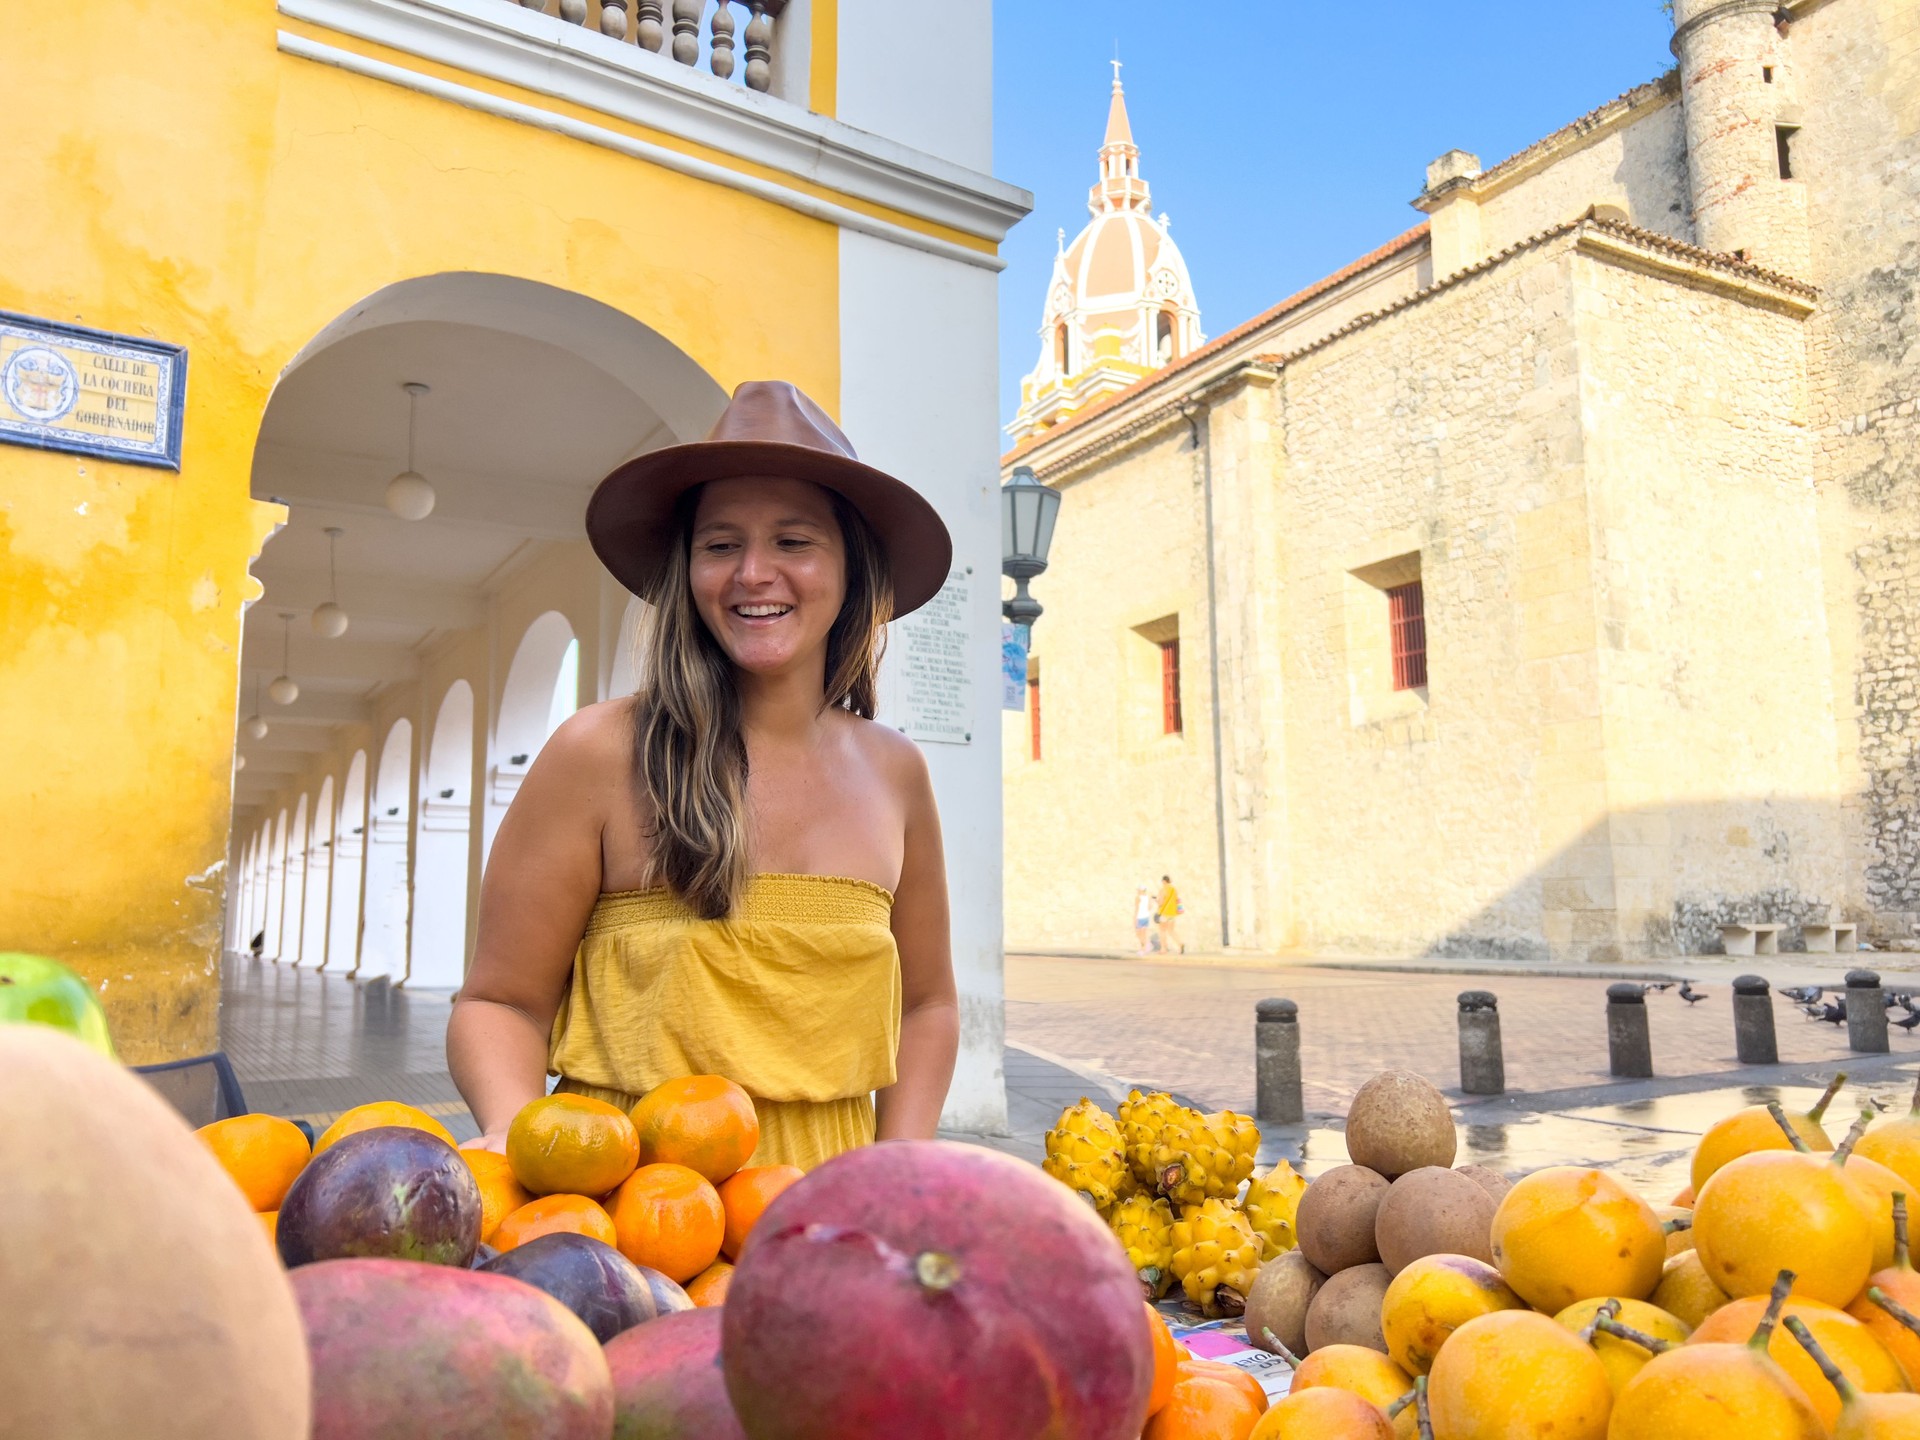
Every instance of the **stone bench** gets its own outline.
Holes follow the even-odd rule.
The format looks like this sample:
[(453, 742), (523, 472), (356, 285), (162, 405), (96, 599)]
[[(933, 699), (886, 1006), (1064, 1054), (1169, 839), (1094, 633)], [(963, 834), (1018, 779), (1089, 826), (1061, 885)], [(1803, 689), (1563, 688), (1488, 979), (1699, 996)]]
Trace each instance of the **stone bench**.
[(1855, 923), (1837, 923), (1830, 924), (1807, 924), (1802, 927), (1805, 938), (1806, 953), (1854, 953), (1858, 950), (1857, 927)]
[(1739, 922), (1718, 925), (1725, 953), (1729, 956), (1773, 955), (1778, 953), (1778, 935), (1782, 927), (1779, 923)]

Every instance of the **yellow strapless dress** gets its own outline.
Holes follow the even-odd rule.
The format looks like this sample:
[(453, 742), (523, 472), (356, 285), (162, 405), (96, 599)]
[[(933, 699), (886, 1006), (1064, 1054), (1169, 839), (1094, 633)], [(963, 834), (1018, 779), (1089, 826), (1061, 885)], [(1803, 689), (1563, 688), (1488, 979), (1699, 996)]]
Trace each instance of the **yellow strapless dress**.
[(552, 1026), (548, 1064), (562, 1091), (600, 1098), (625, 1108), (662, 1081), (692, 1074), (717, 1074), (732, 1079), (752, 1095), (762, 1130), (753, 1165), (788, 1163), (806, 1168), (875, 1139), (872, 1092), (895, 1082), (901, 1006), (900, 962), (890, 926), (892, 895), (879, 885), (842, 877), (766, 873), (753, 877), (735, 914), (721, 920), (702, 919), (665, 889), (604, 894), (598, 899), (575, 957), (571, 982)]

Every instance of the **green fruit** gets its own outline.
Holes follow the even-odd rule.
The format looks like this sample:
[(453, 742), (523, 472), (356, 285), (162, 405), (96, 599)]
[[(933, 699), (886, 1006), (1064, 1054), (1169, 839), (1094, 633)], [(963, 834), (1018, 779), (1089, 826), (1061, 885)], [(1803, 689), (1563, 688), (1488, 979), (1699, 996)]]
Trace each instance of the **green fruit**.
[(0, 952), (0, 1023), (19, 1022), (43, 1024), (65, 1032), (109, 1058), (116, 1058), (102, 1007), (92, 989), (68, 968), (49, 958), (20, 952)]

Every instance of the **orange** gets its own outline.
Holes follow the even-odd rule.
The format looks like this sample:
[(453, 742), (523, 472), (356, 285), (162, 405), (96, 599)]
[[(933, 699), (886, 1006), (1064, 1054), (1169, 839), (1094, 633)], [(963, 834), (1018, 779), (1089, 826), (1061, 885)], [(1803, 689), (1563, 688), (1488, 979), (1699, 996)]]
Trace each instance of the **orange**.
[(737, 1259), (749, 1233), (771, 1201), (792, 1184), (804, 1177), (804, 1172), (798, 1167), (790, 1165), (770, 1165), (739, 1170), (717, 1187), (725, 1213), (725, 1228), (721, 1252), (730, 1259)]
[(760, 1128), (751, 1097), (737, 1084), (720, 1076), (698, 1075), (667, 1081), (646, 1094), (629, 1112), (640, 1137), (640, 1164), (671, 1163), (693, 1169), (716, 1186), (748, 1163), (758, 1143)]
[(291, 1121), (272, 1115), (247, 1114), (213, 1122), (196, 1132), (247, 1198), (250, 1207), (257, 1212), (277, 1210), (286, 1193), (311, 1156), (307, 1137)]
[(1165, 1406), (1177, 1380), (1181, 1351), (1164, 1319), (1152, 1303), (1143, 1301), (1151, 1332), (1154, 1367), (1147, 1412), (1150, 1417)]
[(553, 1094), (533, 1100), (521, 1108), (509, 1125), (505, 1153), (519, 1182), (533, 1195), (563, 1193), (600, 1196), (613, 1190), (633, 1172), (640, 1154), (634, 1123), (618, 1107), (593, 1098), (569, 1094)]
[(474, 1175), (479, 1187), (482, 1203), (481, 1241), (491, 1244), (494, 1232), (505, 1217), (529, 1203), (534, 1197), (517, 1181), (507, 1156), (498, 1152), (473, 1149), (461, 1149), (459, 1153)]
[(616, 1240), (615, 1224), (602, 1207), (587, 1197), (569, 1194), (554, 1194), (537, 1198), (513, 1211), (500, 1221), (488, 1243), (504, 1253), (540, 1236), (557, 1233), (577, 1233), (614, 1245)]
[(1250, 1373), (1235, 1366), (1189, 1354), (1179, 1362), (1178, 1370), (1181, 1377), (1197, 1374), (1236, 1386), (1263, 1414), (1269, 1405), (1264, 1389)]
[(271, 1245), (277, 1242), (277, 1224), (278, 1210), (257, 1212), (257, 1216)]
[(649, 1267), (683, 1284), (709, 1267), (718, 1258), (725, 1225), (725, 1212), (714, 1186), (698, 1173), (679, 1164), (657, 1163), (640, 1166), (616, 1191), (610, 1207), (619, 1250), (636, 1264)]
[(686, 1285), (686, 1292), (698, 1309), (723, 1306), (735, 1266), (723, 1260), (715, 1262)]
[(314, 1144), (312, 1152), (316, 1155), (346, 1136), (369, 1129), (390, 1126), (420, 1129), (436, 1136), (452, 1147), (456, 1144), (453, 1136), (440, 1122), (416, 1107), (398, 1101), (377, 1101), (355, 1107), (340, 1115), (322, 1134)]
[(1239, 1386), (1215, 1376), (1196, 1372), (1181, 1375), (1164, 1406), (1148, 1420), (1140, 1440), (1247, 1440), (1263, 1414)]

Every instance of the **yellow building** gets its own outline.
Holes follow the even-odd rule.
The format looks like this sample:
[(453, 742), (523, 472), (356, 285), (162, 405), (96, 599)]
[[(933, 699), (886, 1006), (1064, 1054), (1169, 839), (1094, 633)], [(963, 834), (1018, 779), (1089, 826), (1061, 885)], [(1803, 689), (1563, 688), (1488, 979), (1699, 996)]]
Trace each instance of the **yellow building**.
[[(941, 621), (977, 658), (971, 690), (944, 699), (984, 741), (995, 709), (996, 605), (997, 538), (991, 488), (997, 245), (1029, 197), (990, 176), (990, 30), (987, 0), (902, 11), (877, 0), (554, 0), (545, 12), (506, 0), (138, 0), (87, 26), (59, 7), (13, 7), (0, 51), (0, 89), (16, 119), (0, 181), (0, 366), (18, 349), (16, 405), (0, 404), (0, 733), (11, 756), (0, 836), (0, 946), (56, 954), (96, 981), (125, 1054), (137, 1061), (212, 1048), (222, 945), (332, 972), (446, 987), (460, 982), (487, 840), (529, 759), (565, 712), (631, 687), (631, 606), (584, 545), (582, 507), (596, 480), (624, 457), (701, 435), (740, 380), (790, 378), (836, 413), (865, 456), (922, 486), (956, 535), (956, 606)], [(969, 1035), (949, 1118), (990, 1125), (1000, 1113), (997, 752), (954, 736), (927, 744), (952, 840), (958, 966)], [(141, 339), (181, 348), (186, 379), (177, 455), (103, 456), (87, 408), (56, 414), (64, 369), (90, 344), (115, 364), (144, 365)], [(952, 364), (936, 396), (896, 356), (933, 336)], [(910, 731), (922, 721), (892, 676), (888, 716)]]
[(1920, 897), (1920, 254), (1920, 8), (1905, 0), (1677, 0), (1673, 70), (1492, 167), (1452, 150), (1429, 167), (1419, 226), (1172, 364), (1019, 440), (1002, 465), (1028, 465), (1063, 494), (1033, 647), (1029, 714), (1005, 718), (1008, 943), (1106, 949), (1130, 944), (1134, 891), (1170, 873), (1185, 899), (1187, 944), (1317, 952), (1629, 960), (1773, 941), (1783, 949), (1846, 945), (1848, 924), (1882, 944), (1912, 944)]

